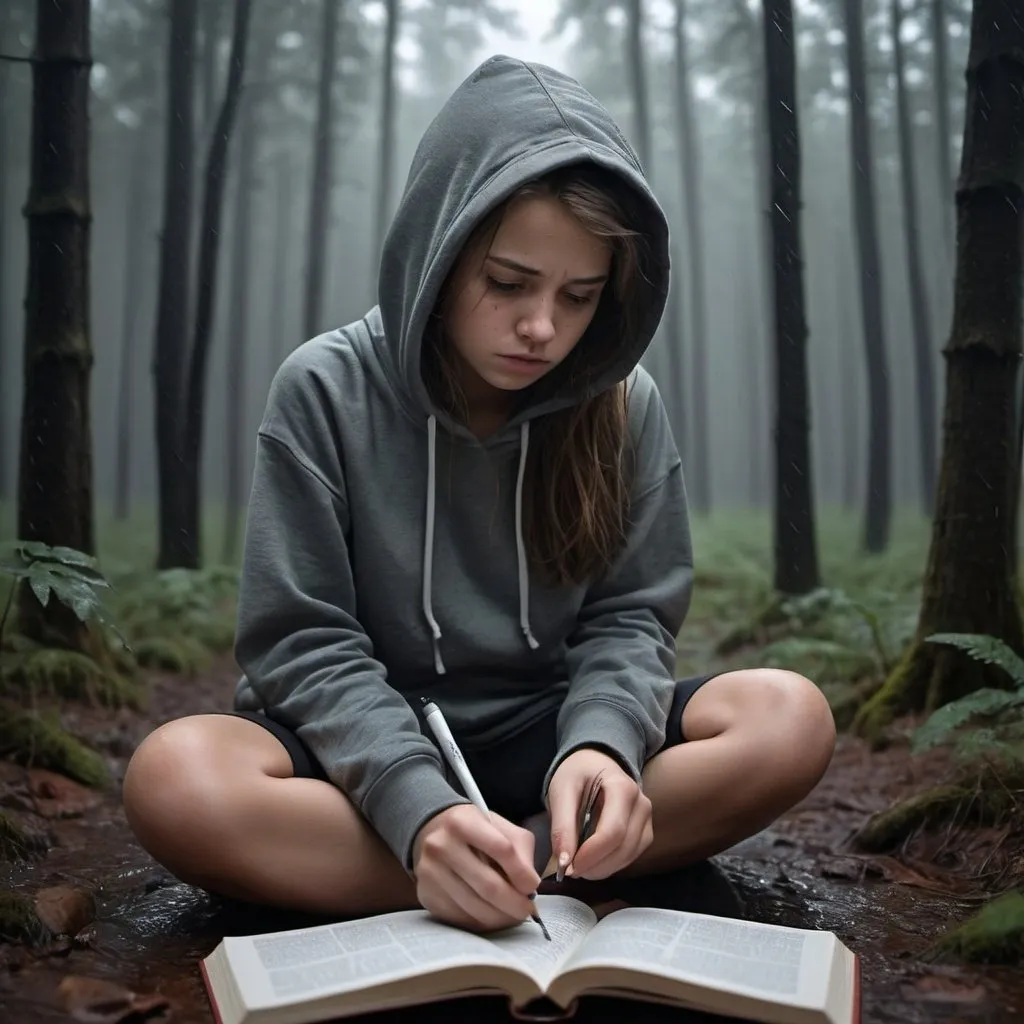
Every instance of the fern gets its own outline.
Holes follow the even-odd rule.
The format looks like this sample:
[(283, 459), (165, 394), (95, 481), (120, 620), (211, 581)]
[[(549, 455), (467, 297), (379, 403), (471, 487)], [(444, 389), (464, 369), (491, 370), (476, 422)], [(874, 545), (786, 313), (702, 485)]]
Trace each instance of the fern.
[(945, 644), (959, 648), (974, 659), (1002, 668), (1011, 678), (1017, 687), (1024, 687), (1024, 661), (1009, 646), (999, 639), (983, 634), (937, 633), (924, 638), (929, 642)]
[[(948, 741), (955, 730), (977, 717), (991, 717), (1007, 712), (1015, 712), (1024, 705), (1024, 661), (1003, 641), (984, 634), (936, 633), (924, 638), (928, 642), (945, 644), (961, 650), (974, 659), (998, 667), (1007, 673), (1016, 686), (1016, 690), (1002, 690), (983, 688), (938, 708), (913, 734), (911, 744), (913, 753), (919, 753)], [(955, 748), (957, 756), (962, 759), (975, 760), (985, 755), (1014, 759), (1017, 755), (1013, 746), (1004, 742), (996, 730), (979, 729), (958, 739)]]

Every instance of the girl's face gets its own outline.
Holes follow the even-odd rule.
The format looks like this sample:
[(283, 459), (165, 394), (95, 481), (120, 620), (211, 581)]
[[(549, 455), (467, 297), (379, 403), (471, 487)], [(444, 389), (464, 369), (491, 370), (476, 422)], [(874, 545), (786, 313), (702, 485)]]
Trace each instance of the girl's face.
[(552, 197), (529, 197), (515, 201), (506, 212), (487, 252), (465, 254), (455, 273), (452, 296), (445, 315), (446, 334), (457, 354), (460, 381), (471, 412), (507, 408), (513, 395), (551, 371), (570, 354), (590, 324), (610, 271), (611, 250), (603, 240), (587, 231), (559, 200)]

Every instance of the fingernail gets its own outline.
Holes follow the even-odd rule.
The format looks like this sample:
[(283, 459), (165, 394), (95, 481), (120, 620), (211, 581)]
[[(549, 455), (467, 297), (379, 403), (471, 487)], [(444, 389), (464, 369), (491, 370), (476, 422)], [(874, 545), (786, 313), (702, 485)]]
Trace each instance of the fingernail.
[(568, 853), (563, 851), (563, 852), (559, 854), (556, 875), (556, 882), (561, 882), (565, 875), (566, 867), (570, 862), (571, 859)]

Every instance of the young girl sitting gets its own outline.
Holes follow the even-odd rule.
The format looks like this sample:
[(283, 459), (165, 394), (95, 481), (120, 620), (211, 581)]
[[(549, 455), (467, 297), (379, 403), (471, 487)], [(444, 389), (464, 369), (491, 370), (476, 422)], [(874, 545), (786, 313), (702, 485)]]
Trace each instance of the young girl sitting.
[[(527, 919), (538, 880), (532, 835), (520, 822), (548, 809), (553, 853), (579, 879), (658, 872), (706, 858), (764, 827), (812, 790), (831, 760), (833, 719), (819, 688), (794, 673), (759, 668), (676, 680), (676, 640), (692, 594), (692, 557), (682, 470), (658, 390), (638, 362), (656, 331), (669, 287), (669, 229), (631, 147), (603, 107), (574, 80), (549, 68), (499, 56), (486, 61), (459, 87), (425, 132), (381, 256), (378, 305), (360, 320), (298, 346), (277, 372), (260, 429), (239, 597), (236, 655), (243, 672), (233, 713), (199, 715), (165, 723), (139, 745), (124, 780), (125, 813), (142, 846), (179, 878), (226, 896), (336, 914), (372, 913), (418, 905), (466, 929), (493, 929)], [(491, 811), (487, 816), (464, 796), (422, 720), (422, 696), (441, 706)], [(595, 832), (576, 850), (580, 797), (600, 772), (603, 796)]]

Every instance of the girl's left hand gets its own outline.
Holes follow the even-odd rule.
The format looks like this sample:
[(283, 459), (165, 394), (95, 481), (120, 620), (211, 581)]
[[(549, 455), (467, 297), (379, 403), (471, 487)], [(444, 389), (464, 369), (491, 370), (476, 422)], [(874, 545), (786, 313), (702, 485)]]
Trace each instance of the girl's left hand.
[[(555, 863), (572, 864), (568, 875), (596, 880), (606, 878), (628, 866), (649, 846), (653, 839), (651, 803), (631, 776), (610, 756), (596, 749), (584, 748), (574, 752), (561, 763), (551, 779), (548, 790), (548, 802), (551, 819), (552, 853)], [(581, 806), (589, 785), (600, 772), (601, 795), (595, 808), (596, 826), (580, 848), (576, 849)]]

